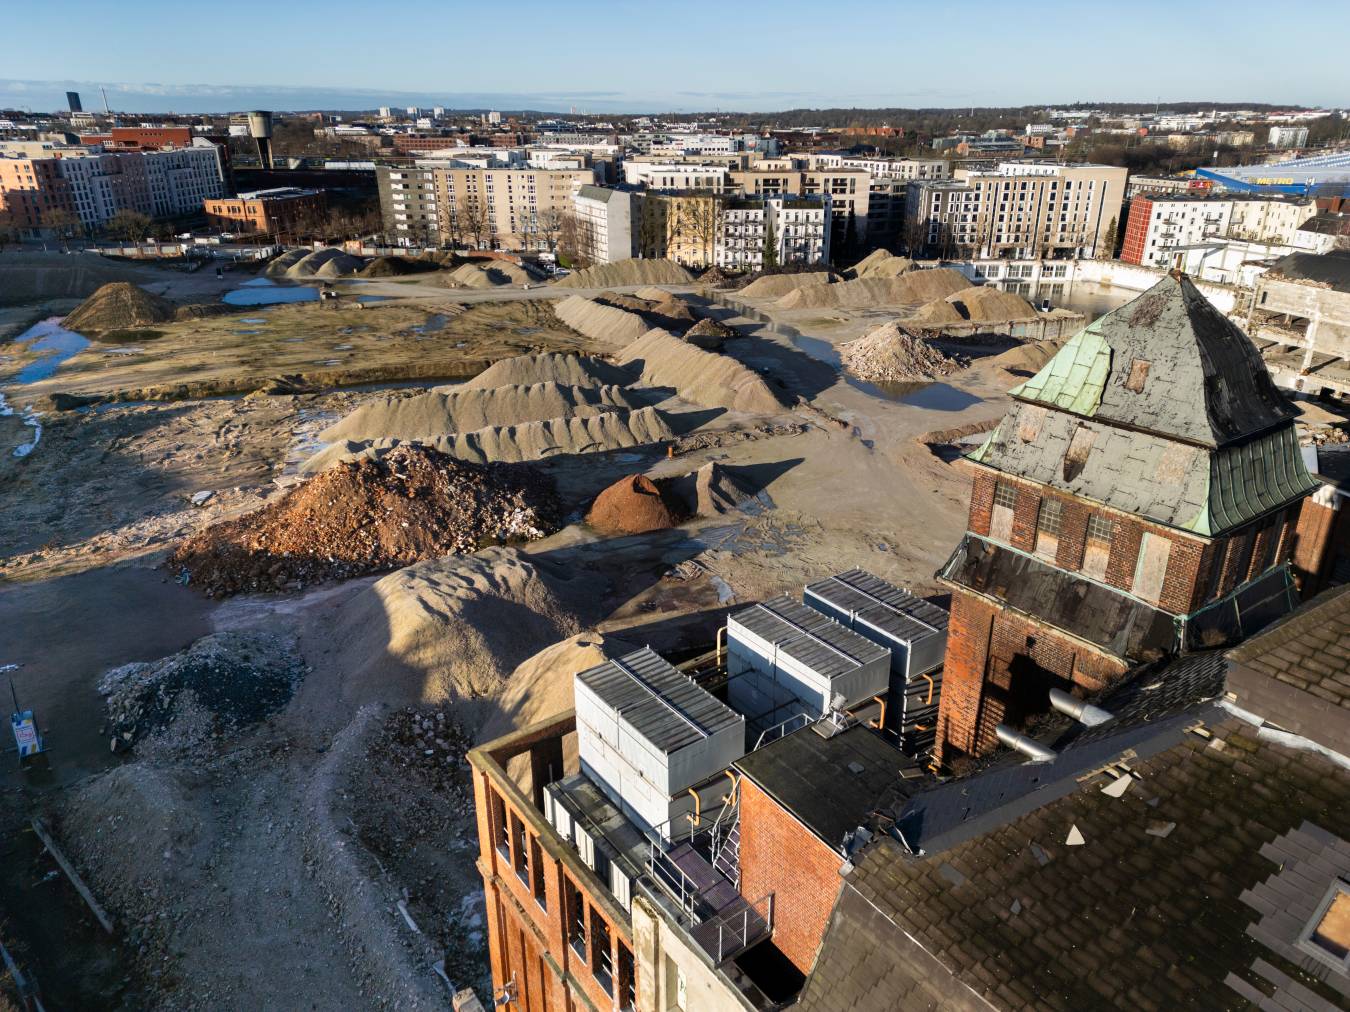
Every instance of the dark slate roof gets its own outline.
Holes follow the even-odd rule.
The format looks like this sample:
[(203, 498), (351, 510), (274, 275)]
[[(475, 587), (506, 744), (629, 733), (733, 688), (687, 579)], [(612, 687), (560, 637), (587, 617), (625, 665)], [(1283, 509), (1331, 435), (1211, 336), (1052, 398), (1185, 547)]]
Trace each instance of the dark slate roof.
[(1350, 251), (1338, 250), (1326, 254), (1292, 253), (1278, 260), (1268, 273), (1267, 277), (1310, 281), (1326, 286), (1340, 292), (1350, 292)]
[(1173, 617), (1122, 592), (1060, 569), (1020, 552), (967, 533), (938, 575), (942, 580), (1003, 602), (1007, 607), (1102, 647), (1119, 658), (1148, 662), (1178, 651), (1178, 638)]
[[(858, 724), (827, 739), (810, 727), (794, 732), (743, 757), (734, 765), (829, 846), (843, 853), (844, 835), (869, 821), (870, 814), (881, 805), (896, 806), (920, 783), (921, 764), (884, 739), (880, 732)], [(912, 779), (902, 777), (901, 770), (911, 771)]]
[[(1257, 349), (1243, 332), (1214, 307), (1185, 275), (1168, 276), (1132, 301), (1096, 321), (1074, 338), (1033, 378), (1010, 392), (1015, 396), (1094, 419), (1208, 447), (1216, 447), (1262, 432), (1294, 418), (1297, 410), (1273, 382)], [(1146, 375), (1135, 369), (1135, 362), (1148, 362)]]
[(1317, 476), (1325, 482), (1340, 488), (1350, 489), (1350, 444), (1328, 444), (1317, 447)]
[[(1117, 774), (1092, 775), (966, 840), (916, 857), (892, 836), (883, 836), (855, 858), (799, 1006), (807, 1010), (848, 1008), (852, 1012), (880, 1012), (897, 1008), (971, 1008), (970, 994), (942, 979), (949, 972), (997, 1009), (1234, 1008), (1274, 995), (1270, 1008), (1348, 1007), (1346, 980), (1278, 942), (1275, 935), (1289, 926), (1265, 895), (1282, 896), (1293, 911), (1311, 910), (1328, 889), (1340, 861), (1350, 873), (1350, 843), (1350, 771), (1319, 755), (1257, 737), (1250, 726), (1230, 719), (1149, 755), (1114, 754), (1130, 764), (1131, 785), (1120, 798), (1102, 792)], [(1066, 844), (1075, 827), (1086, 841), (1080, 847)]]
[(744, 718), (672, 666), (648, 647), (579, 672), (575, 678), (620, 715), (622, 719), (656, 749), (668, 754), (735, 724), (743, 724)]
[(1234, 663), (1350, 711), (1350, 584), (1327, 591), (1308, 604), (1231, 651), (1228, 656)]

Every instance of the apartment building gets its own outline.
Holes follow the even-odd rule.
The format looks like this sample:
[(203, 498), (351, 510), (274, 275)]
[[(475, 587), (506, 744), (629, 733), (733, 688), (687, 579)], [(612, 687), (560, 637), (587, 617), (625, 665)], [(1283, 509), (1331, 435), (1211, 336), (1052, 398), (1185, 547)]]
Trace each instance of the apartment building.
[(35, 237), (56, 227), (67, 229), (75, 225), (90, 230), (99, 228), (121, 211), (134, 211), (158, 219), (200, 212), (205, 200), (222, 197), (226, 193), (225, 171), (220, 150), (214, 143), (200, 139), (183, 149), (107, 152), (81, 147), (56, 148), (47, 158), (0, 158), (0, 208), (9, 213), (20, 230)]
[(594, 170), (546, 169), (528, 167), (488, 168), (442, 166), (429, 161), (410, 168), (379, 167), (377, 177), (386, 233), (397, 241), (415, 244), (428, 242), (466, 244), (476, 248), (497, 248), (545, 251), (556, 245), (558, 226), (563, 216), (573, 211), (573, 199), (580, 187), (594, 182)]
[(1270, 147), (1283, 148), (1301, 148), (1307, 146), (1309, 135), (1308, 127), (1284, 126), (1274, 126), (1269, 129), (1267, 142)]
[(1165, 176), (1132, 175), (1128, 177), (1125, 196), (1128, 201), (1140, 194), (1196, 194), (1210, 191), (1214, 185), (1212, 181), (1191, 175)]
[(1126, 169), (1092, 164), (1034, 164), (1010, 162), (991, 170), (957, 169), (954, 181), (920, 181), (909, 184), (906, 212), (906, 231), (916, 252), (952, 258), (1070, 259), (1096, 256), (1120, 226)]
[(951, 163), (945, 159), (887, 158), (866, 158), (837, 153), (817, 153), (806, 156), (812, 169), (830, 168), (864, 169), (874, 177), (883, 177), (903, 180), (938, 179), (947, 179), (951, 177)]
[(592, 263), (606, 263), (638, 256), (638, 230), (641, 222), (640, 195), (632, 190), (584, 184), (578, 190), (573, 200), (573, 207), (578, 235), (579, 252)]
[(808, 264), (828, 262), (833, 219), (828, 194), (821, 198), (783, 196), (762, 198), (732, 197), (721, 206), (714, 242), (713, 262), (720, 267), (738, 270), (757, 270), (767, 266), (797, 263)]
[(1300, 227), (1317, 210), (1312, 198), (1288, 198), (1196, 193), (1192, 194), (1154, 194), (1137, 196), (1131, 201), (1120, 255), (1123, 261), (1149, 266), (1168, 267), (1176, 254), (1196, 245), (1233, 242), (1267, 244), (1283, 246), (1292, 244)]
[(292, 233), (316, 226), (327, 210), (327, 199), (323, 191), (293, 187), (282, 187), (237, 194), (234, 198), (206, 199), (202, 205), (209, 226), (225, 231), (243, 234), (271, 234)]
[(629, 184), (655, 190), (679, 191), (696, 190), (720, 193), (733, 188), (727, 166), (721, 164), (691, 163), (626, 159), (623, 166), (624, 179)]
[(868, 235), (871, 191), (871, 174), (863, 168), (807, 168), (801, 159), (760, 160), (747, 168), (732, 170), (729, 175), (737, 191), (747, 196), (769, 196), (829, 197), (832, 216), (832, 241), (835, 246), (852, 246), (863, 242)]

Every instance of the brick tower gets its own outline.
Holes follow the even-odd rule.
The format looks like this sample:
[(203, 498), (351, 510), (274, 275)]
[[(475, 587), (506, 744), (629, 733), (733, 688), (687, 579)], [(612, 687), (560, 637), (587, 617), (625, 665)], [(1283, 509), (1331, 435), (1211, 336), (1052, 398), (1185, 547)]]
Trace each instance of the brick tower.
[(967, 534), (938, 575), (954, 594), (936, 737), (939, 761), (991, 751), (998, 723), (1024, 728), (1049, 709), (1050, 688), (1092, 696), (1140, 662), (1234, 642), (1290, 610), (1295, 599), (1288, 564), (1301, 501), (1317, 487), (1302, 463), (1293, 422), (1295, 408), (1276, 388), (1252, 342), (1179, 272), (1081, 331), (1034, 377), (1011, 391), (1012, 406), (984, 444), (966, 458), (974, 473)]

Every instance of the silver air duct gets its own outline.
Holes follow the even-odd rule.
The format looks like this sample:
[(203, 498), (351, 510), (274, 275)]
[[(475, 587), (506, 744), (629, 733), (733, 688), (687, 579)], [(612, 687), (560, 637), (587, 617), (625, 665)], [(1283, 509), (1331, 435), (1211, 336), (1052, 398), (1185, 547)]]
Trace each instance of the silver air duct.
[(1086, 726), (1093, 727), (1106, 723), (1114, 719), (1114, 715), (1105, 710), (1077, 699), (1069, 694), (1057, 689), (1051, 689), (1049, 693), (1049, 702), (1053, 708), (1073, 718)]
[(998, 740), (1006, 746), (1016, 750), (1027, 756), (1034, 762), (1047, 762), (1056, 758), (1057, 753), (1026, 735), (1002, 724), (998, 724), (995, 729)]

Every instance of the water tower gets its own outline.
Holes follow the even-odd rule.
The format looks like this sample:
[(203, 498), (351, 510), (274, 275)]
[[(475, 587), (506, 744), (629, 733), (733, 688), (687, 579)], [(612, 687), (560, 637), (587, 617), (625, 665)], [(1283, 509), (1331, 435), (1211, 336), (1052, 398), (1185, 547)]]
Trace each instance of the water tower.
[(257, 145), (260, 164), (263, 169), (271, 169), (273, 165), (271, 142), (273, 128), (271, 111), (252, 111), (247, 114), (249, 133), (255, 140)]

